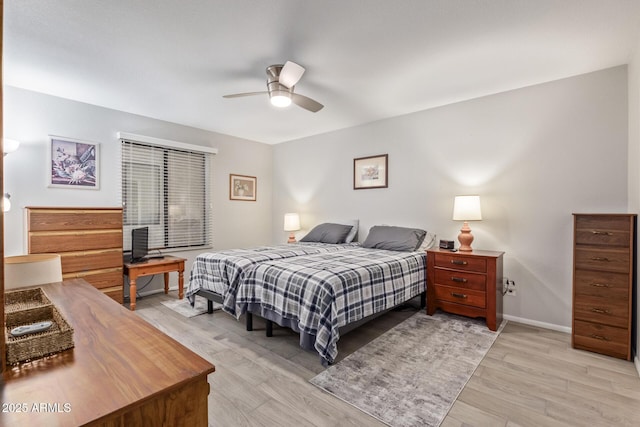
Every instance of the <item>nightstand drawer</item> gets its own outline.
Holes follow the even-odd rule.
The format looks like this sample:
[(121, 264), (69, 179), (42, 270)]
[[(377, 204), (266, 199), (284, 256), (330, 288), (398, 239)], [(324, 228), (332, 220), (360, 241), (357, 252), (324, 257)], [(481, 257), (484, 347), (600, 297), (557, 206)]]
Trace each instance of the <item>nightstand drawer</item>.
[(446, 301), (482, 308), (486, 308), (486, 293), (479, 291), (439, 285), (434, 285), (436, 299)]
[(630, 269), (630, 258), (628, 249), (612, 249), (590, 248), (583, 248), (575, 247), (575, 265), (577, 269), (589, 269), (593, 270), (624, 273), (628, 273)]
[(605, 325), (627, 328), (629, 313), (629, 305), (628, 301), (620, 300), (619, 301), (598, 297), (587, 296), (579, 299), (574, 304), (573, 310), (575, 319), (593, 322), (601, 323)]
[(435, 266), (440, 267), (459, 270), (471, 271), (484, 273), (486, 270), (486, 259), (481, 257), (456, 255), (445, 253), (435, 253)]
[(604, 272), (587, 270), (576, 270), (574, 277), (575, 294), (578, 296), (591, 296), (600, 297), (617, 300), (623, 300), (628, 301), (630, 295), (629, 274)]
[(620, 328), (576, 320), (573, 332), (573, 341), (574, 347), (592, 351), (616, 357), (626, 358), (629, 350), (628, 330), (625, 328)]
[(465, 289), (472, 289), (482, 291), (486, 291), (486, 275), (438, 268), (435, 268), (435, 284), (439, 285), (443, 285)]

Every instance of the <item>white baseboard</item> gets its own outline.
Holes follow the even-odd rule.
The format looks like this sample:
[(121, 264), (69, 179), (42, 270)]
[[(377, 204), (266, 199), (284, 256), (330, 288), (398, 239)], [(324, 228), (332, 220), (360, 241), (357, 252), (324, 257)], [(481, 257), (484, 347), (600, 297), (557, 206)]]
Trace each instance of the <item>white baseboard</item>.
[(636, 354), (635, 358), (634, 359), (634, 364), (639, 376), (640, 376), (640, 355)]
[(567, 333), (571, 333), (571, 327), (542, 322), (530, 319), (524, 318), (508, 315), (503, 315), (503, 318), (507, 320), (524, 324), (543, 328), (557, 331)]

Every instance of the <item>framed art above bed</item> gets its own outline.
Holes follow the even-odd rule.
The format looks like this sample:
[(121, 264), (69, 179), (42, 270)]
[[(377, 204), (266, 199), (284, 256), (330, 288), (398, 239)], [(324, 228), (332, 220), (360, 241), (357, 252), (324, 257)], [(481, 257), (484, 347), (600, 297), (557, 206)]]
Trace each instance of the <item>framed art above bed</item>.
[(388, 188), (388, 154), (379, 155), (359, 158), (354, 158), (354, 165), (353, 180), (354, 190), (360, 189), (383, 188)]

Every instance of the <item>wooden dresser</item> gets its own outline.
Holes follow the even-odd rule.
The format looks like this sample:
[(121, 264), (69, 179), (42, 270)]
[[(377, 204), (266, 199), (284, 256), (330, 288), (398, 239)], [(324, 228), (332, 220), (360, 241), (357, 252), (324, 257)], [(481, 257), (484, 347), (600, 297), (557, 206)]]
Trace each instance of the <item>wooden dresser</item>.
[(216, 369), (213, 365), (122, 306), (115, 303), (82, 279), (75, 279), (41, 286), (48, 297), (74, 329), (75, 347), (45, 358), (7, 367), (3, 375), (2, 394), (3, 409), (0, 413), (0, 426), (90, 426), (113, 427), (162, 426), (207, 426), (209, 385), (207, 376)]
[(572, 343), (573, 348), (587, 350), (631, 361), (631, 354), (633, 306), (633, 295), (635, 283), (635, 267), (636, 214), (574, 214), (573, 310)]
[(28, 238), (28, 254), (57, 253), (61, 255), (63, 280), (74, 278), (82, 278), (118, 302), (123, 303), (123, 221), (121, 208), (69, 208), (47, 207), (26, 207), (26, 219)]
[(430, 249), (427, 252), (427, 315), (433, 315), (438, 307), (447, 312), (472, 317), (484, 317), (488, 328), (495, 332), (502, 322), (503, 312), (503, 252), (475, 250), (471, 252), (452, 252), (448, 250)]

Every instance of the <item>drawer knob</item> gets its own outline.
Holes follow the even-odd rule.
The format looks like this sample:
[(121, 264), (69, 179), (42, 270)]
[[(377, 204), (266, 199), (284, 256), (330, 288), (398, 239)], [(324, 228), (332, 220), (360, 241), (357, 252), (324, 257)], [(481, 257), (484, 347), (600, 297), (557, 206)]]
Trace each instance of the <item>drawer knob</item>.
[(601, 288), (610, 288), (610, 285), (607, 283), (591, 283), (590, 286)]
[(458, 283), (466, 283), (467, 281), (467, 279), (459, 277), (453, 277), (452, 275), (451, 280)]
[(606, 257), (592, 257), (591, 259), (595, 261), (601, 261), (606, 262), (611, 261)]
[(460, 265), (467, 265), (467, 261), (459, 260), (450, 260), (451, 264)]
[(592, 308), (591, 311), (595, 313), (604, 314), (611, 314), (610, 310), (606, 309), (596, 308)]
[(614, 233), (609, 232), (594, 230), (592, 232), (593, 235), (603, 235), (610, 236)]
[(468, 295), (459, 293), (451, 292), (451, 294), (453, 297), (466, 299), (468, 297), (466, 296)]
[(604, 341), (609, 341), (606, 337), (599, 335), (595, 334), (591, 334), (591, 338), (592, 338)]

